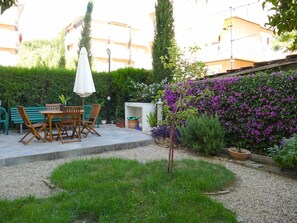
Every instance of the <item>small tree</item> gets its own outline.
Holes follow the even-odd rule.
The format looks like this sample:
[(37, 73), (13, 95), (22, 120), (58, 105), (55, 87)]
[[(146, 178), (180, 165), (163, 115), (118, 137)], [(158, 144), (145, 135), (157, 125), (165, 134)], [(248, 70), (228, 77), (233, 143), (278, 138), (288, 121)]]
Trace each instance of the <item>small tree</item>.
[(182, 51), (174, 40), (172, 40), (170, 45), (171, 45), (168, 49), (168, 54), (171, 56), (161, 56), (160, 58), (163, 65), (166, 69), (170, 69), (173, 74), (172, 78), (172, 82), (184, 82), (188, 80), (192, 80), (203, 77), (207, 71), (206, 67), (204, 63), (196, 60), (197, 56), (197, 54), (200, 49), (198, 46), (191, 46), (187, 49), (185, 49)]
[[(178, 125), (194, 115), (198, 115), (198, 111), (196, 108), (187, 106), (194, 100), (200, 100), (200, 97), (205, 96), (204, 94), (211, 94), (207, 91), (198, 97), (189, 96), (188, 94), (190, 89), (190, 81), (205, 76), (206, 70), (205, 65), (201, 62), (196, 60), (194, 56), (200, 48), (198, 47), (191, 47), (186, 51), (181, 51), (175, 42), (172, 42), (172, 47), (168, 48), (170, 58), (160, 57), (164, 67), (171, 70), (173, 74), (173, 80), (177, 82), (170, 87), (174, 87), (179, 96), (179, 98), (171, 109), (167, 108), (169, 110), (167, 120), (170, 124), (171, 127), (170, 132), (170, 145), (168, 159), (168, 173), (172, 173), (173, 169), (174, 151), (175, 138), (174, 133), (175, 133), (176, 125)], [(186, 58), (186, 52), (189, 52), (189, 56), (190, 57)]]
[(79, 57), (80, 49), (83, 47), (85, 47), (88, 53), (88, 57), (90, 65), (91, 68), (92, 66), (92, 62), (91, 43), (91, 25), (92, 17), (91, 17), (93, 9), (93, 1), (89, 1), (87, 6), (87, 10), (85, 15), (83, 19), (83, 23), (82, 27), (81, 38), (79, 42), (79, 46), (78, 55)]

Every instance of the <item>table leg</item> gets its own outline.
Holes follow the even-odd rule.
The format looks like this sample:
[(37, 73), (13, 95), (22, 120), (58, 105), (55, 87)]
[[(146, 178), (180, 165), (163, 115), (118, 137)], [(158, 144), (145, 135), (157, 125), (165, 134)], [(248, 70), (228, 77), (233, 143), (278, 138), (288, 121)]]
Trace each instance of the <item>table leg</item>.
[(80, 140), (81, 138), (81, 129), (80, 131), (81, 127), (80, 129), (81, 125), (81, 120), (79, 117), (78, 128), (78, 136)]
[(53, 116), (51, 115), (50, 114), (48, 118), (49, 126), (49, 132), (50, 136), (49, 140), (51, 143), (53, 139), (52, 128), (52, 122)]
[(44, 135), (44, 139), (48, 138), (47, 137), (47, 115), (44, 115), (44, 122), (46, 125), (45, 124)]

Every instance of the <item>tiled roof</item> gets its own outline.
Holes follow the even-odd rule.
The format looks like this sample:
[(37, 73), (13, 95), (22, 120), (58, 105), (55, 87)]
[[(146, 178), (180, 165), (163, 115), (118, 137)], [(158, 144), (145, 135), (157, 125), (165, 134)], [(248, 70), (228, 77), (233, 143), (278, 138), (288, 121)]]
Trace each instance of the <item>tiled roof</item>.
[(292, 54), (287, 56), (285, 57), (287, 58), (274, 60), (269, 61), (257, 62), (252, 66), (244, 67), (236, 69), (228, 70), (226, 72), (222, 73), (217, 73), (207, 77), (229, 76), (232, 76), (243, 75), (252, 73), (269, 69), (280, 67), (284, 67), (292, 64), (296, 64), (297, 67), (297, 54)]

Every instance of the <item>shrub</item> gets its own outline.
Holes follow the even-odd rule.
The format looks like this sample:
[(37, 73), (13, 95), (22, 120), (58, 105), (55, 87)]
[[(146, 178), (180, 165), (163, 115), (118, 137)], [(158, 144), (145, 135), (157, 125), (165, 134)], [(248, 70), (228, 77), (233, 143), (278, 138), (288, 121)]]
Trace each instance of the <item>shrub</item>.
[[(233, 145), (239, 142), (243, 142), (243, 148), (251, 150), (264, 151), (276, 144), (279, 144), (283, 137), (288, 138), (297, 132), (297, 115), (296, 111), (297, 89), (297, 73), (293, 71), (281, 72), (261, 73), (242, 76), (206, 79), (199, 81), (193, 81), (190, 83), (191, 87), (188, 92), (188, 95), (197, 97), (207, 90), (215, 92), (212, 96), (203, 97), (198, 101), (189, 102), (188, 107), (192, 107), (197, 108), (200, 113), (217, 114), (222, 125), (226, 129), (225, 138), (227, 145)], [(179, 94), (175, 89), (169, 85), (165, 87), (164, 99), (169, 107), (170, 112), (179, 98)]]
[[(76, 70), (59, 69), (40, 67), (27, 68), (15, 67), (8, 67), (0, 66), (0, 98), (2, 101), (2, 105), (8, 112), (11, 107), (18, 105), (33, 106), (39, 106), (48, 103), (57, 103), (59, 99), (59, 95), (63, 94), (72, 98), (66, 104), (73, 105), (80, 105), (83, 101), (78, 95), (73, 92), (73, 87), (75, 79)], [(110, 111), (112, 117), (116, 119), (125, 115), (125, 102), (131, 101), (130, 95), (132, 91), (135, 91), (132, 85), (131, 81), (148, 84), (151, 72), (150, 70), (131, 68), (118, 69), (109, 73), (105, 72), (98, 73), (93, 71), (93, 78), (96, 90), (91, 96), (85, 98), (84, 104), (101, 103), (102, 105), (101, 110), (101, 114), (105, 114), (107, 111), (107, 106), (103, 105), (102, 102), (106, 100), (107, 96), (111, 96), (111, 107)]]
[(179, 140), (186, 145), (196, 151), (204, 153), (208, 155), (214, 155), (223, 149), (224, 145), (224, 130), (220, 123), (217, 115), (213, 115), (209, 116), (207, 114), (203, 114), (199, 117), (196, 116), (191, 118), (185, 126), (179, 127), (180, 135)]
[[(170, 132), (171, 128), (170, 125), (166, 124), (162, 125), (161, 125), (157, 127), (152, 128), (151, 132), (151, 136), (156, 139), (157, 138), (169, 138), (170, 136)], [(178, 139), (179, 133), (178, 129), (176, 129), (174, 134), (175, 136), (175, 140), (176, 138), (175, 142)]]
[(155, 127), (157, 124), (157, 116), (156, 112), (150, 112), (148, 116), (147, 114), (147, 119), (150, 127)]
[(162, 91), (167, 80), (165, 79), (159, 83), (153, 83), (149, 84), (142, 82), (137, 82), (131, 81), (131, 87), (133, 89), (129, 92), (131, 101), (142, 102), (146, 102), (150, 103), (157, 100), (158, 98), (159, 91)]
[(284, 139), (280, 145), (276, 145), (273, 147), (269, 149), (270, 154), (269, 154), (276, 163), (281, 167), (293, 168), (297, 167), (297, 134), (294, 134), (293, 137), (292, 137), (288, 139)]

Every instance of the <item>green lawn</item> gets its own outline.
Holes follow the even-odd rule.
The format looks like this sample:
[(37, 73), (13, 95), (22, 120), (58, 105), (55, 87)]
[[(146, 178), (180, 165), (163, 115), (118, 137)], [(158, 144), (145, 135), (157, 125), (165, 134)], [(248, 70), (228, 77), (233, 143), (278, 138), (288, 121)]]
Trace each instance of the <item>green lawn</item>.
[(117, 159), (93, 159), (89, 160), (80, 160), (65, 164), (57, 168), (51, 176), (51, 181), (65, 191), (49, 198), (41, 199), (30, 197), (11, 201), (5, 200), (0, 200), (0, 222), (50, 222), (73, 222), (78, 219), (83, 220), (87, 219), (96, 222), (204, 222), (236, 222), (234, 213), (224, 208), (222, 204), (216, 202), (204, 194), (204, 192), (218, 191), (236, 180), (234, 174), (222, 166), (212, 164), (202, 161), (187, 160), (175, 161), (172, 175), (167, 174), (167, 161), (163, 160), (143, 164), (136, 161)]

